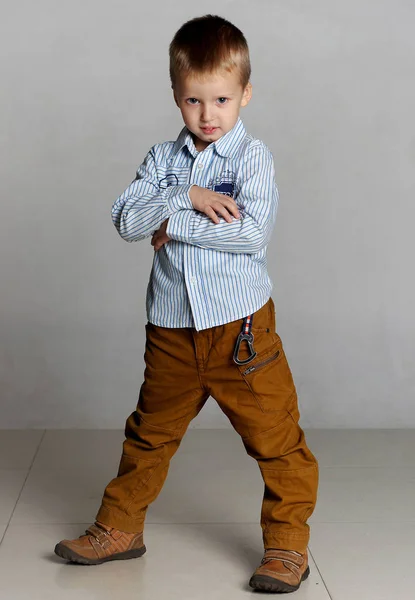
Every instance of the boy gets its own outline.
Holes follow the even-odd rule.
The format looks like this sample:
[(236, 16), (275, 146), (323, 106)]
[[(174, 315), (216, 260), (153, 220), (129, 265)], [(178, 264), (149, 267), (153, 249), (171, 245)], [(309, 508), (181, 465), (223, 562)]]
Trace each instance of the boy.
[(143, 533), (146, 510), (162, 488), (171, 461), (191, 420), (195, 417), (211, 394), (242, 438), (246, 451), (258, 462), (265, 485), (261, 516), (265, 555), (249, 582), (252, 588), (276, 592), (294, 592), (309, 573), (307, 549), (310, 529), (306, 522), (313, 511), (317, 497), (318, 464), (307, 446), (299, 421), (296, 390), (281, 341), (275, 330), (275, 306), (270, 296), (272, 284), (266, 270), (266, 250), (275, 221), (278, 199), (272, 153), (263, 142), (247, 134), (238, 113), (249, 102), (252, 92), (248, 46), (241, 31), (222, 17), (208, 15), (188, 21), (179, 29), (170, 45), (170, 73), (175, 101), (186, 124), (176, 141), (153, 145), (138, 170), (136, 178), (113, 205), (112, 219), (121, 237), (130, 243), (151, 236), (155, 254), (146, 296), (147, 316), (144, 378), (136, 409), (126, 420), (125, 439), (117, 477), (107, 485), (95, 522), (77, 540), (63, 540), (55, 546), (55, 552), (65, 559), (84, 564), (99, 564), (108, 560), (140, 557), (145, 551)]

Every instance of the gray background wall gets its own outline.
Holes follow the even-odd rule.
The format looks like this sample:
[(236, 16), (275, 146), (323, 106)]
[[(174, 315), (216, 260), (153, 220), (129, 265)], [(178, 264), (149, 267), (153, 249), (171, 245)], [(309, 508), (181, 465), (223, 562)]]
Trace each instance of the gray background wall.
[[(415, 427), (415, 284), (414, 280), (415, 152), (413, 111), (415, 103), (414, 58), (414, 3), (407, 0), (350, 0), (346, 2), (286, 0), (166, 2), (76, 0), (56, 2), (3, 1), (0, 43), (1, 77), (1, 204), (0, 233), (1, 297), (0, 310), (1, 342), (0, 366), (1, 428), (119, 428), (135, 406), (144, 367), (145, 292), (154, 253), (149, 239), (129, 245), (119, 237), (109, 217), (112, 203), (134, 178), (136, 169), (153, 143), (176, 138), (184, 123), (172, 97), (168, 75), (168, 43), (183, 21), (209, 12), (229, 18), (244, 31), (251, 49), (253, 98), (241, 115), (249, 132), (265, 141), (273, 152), (281, 197), (277, 223), (268, 254), (278, 326), (297, 385), (303, 427)], [(211, 398), (193, 427), (228, 427), (228, 423)]]

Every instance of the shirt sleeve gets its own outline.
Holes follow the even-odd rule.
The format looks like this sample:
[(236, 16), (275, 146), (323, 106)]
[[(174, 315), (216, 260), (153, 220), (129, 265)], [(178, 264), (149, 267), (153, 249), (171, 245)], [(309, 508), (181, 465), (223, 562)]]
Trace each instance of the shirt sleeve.
[(189, 191), (193, 184), (186, 184), (171, 186), (163, 189), (159, 187), (154, 148), (154, 145), (147, 154), (144, 160), (137, 170), (135, 179), (119, 197), (114, 203), (111, 212), (113, 222), (121, 237), (128, 242), (138, 241), (150, 236), (159, 228), (162, 223), (176, 212), (186, 209), (193, 210), (193, 205), (189, 195)]
[(241, 215), (239, 219), (232, 216), (232, 221), (228, 222), (219, 215), (220, 223), (215, 223), (206, 214), (193, 210), (182, 210), (171, 215), (168, 222), (166, 233), (172, 239), (207, 248), (234, 253), (256, 253), (265, 247), (269, 242), (276, 218), (279, 196), (275, 178), (273, 155), (267, 146), (263, 142), (252, 146), (247, 151), (240, 172), (240, 185), (239, 192), (234, 199)]

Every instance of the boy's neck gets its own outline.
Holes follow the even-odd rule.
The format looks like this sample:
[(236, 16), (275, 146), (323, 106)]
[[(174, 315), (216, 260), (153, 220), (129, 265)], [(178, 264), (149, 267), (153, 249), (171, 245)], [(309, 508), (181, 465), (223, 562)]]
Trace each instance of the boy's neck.
[(198, 147), (198, 142), (199, 144), (201, 143), (195, 135), (195, 134), (191, 132), (191, 136), (195, 146), (197, 152), (201, 152), (202, 151), (209, 146), (209, 145), (214, 142), (210, 142), (209, 144), (202, 145), (204, 146), (201, 148)]

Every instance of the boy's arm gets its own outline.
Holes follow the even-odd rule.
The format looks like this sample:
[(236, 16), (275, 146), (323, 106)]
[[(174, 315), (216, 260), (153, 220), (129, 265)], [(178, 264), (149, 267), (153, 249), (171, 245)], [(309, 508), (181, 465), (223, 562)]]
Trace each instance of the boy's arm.
[(235, 200), (240, 210), (241, 217), (237, 219), (233, 217), (232, 222), (228, 222), (219, 215), (220, 223), (215, 223), (203, 213), (193, 210), (181, 210), (171, 215), (167, 225), (166, 234), (172, 239), (207, 248), (234, 253), (245, 253), (250, 254), (258, 252), (269, 242), (276, 217), (278, 202), (278, 191), (275, 181), (275, 173), (273, 157), (271, 152), (264, 143), (254, 145), (247, 151), (244, 162), (240, 170), (241, 184), (239, 193)]
[(157, 171), (153, 146), (147, 154), (143, 162), (137, 170), (136, 178), (119, 197), (114, 203), (111, 212), (113, 222), (122, 238), (129, 242), (138, 241), (151, 235), (159, 228), (162, 223), (176, 212), (185, 209), (194, 209), (188, 193), (193, 184), (185, 184), (168, 187), (164, 189), (159, 188)]

